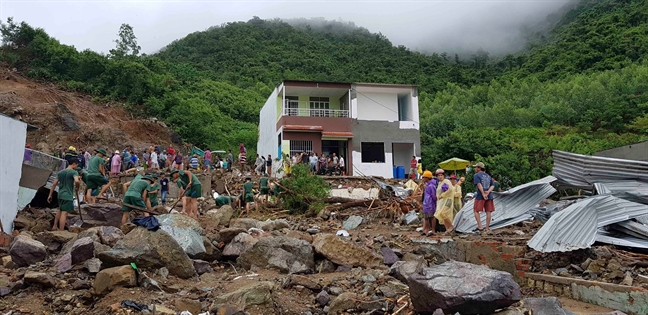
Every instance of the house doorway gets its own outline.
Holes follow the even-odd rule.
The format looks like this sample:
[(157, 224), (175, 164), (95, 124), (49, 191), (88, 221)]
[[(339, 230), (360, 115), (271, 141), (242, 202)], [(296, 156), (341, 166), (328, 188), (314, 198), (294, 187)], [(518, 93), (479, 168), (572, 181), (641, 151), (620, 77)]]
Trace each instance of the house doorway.
[(348, 161), (347, 149), (348, 149), (348, 140), (322, 140), (322, 150), (321, 154), (325, 154), (328, 156), (334, 153), (339, 157), (340, 156), (344, 157), (345, 160)]

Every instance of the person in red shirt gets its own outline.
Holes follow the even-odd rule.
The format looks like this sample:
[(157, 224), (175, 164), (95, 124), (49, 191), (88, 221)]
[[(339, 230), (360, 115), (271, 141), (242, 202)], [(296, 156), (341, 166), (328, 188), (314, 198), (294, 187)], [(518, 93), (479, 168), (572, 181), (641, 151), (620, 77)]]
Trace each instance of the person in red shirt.
[(413, 156), (411, 161), (410, 162), (410, 170), (409, 175), (411, 179), (416, 179), (417, 173), (418, 172), (417, 161), (416, 156)]

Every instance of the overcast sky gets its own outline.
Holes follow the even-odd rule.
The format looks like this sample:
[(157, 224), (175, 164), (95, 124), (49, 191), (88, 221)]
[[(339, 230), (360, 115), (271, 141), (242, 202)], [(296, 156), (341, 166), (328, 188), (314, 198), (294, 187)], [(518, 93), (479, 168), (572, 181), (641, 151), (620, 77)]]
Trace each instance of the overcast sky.
[(502, 1), (474, 0), (470, 1), (456, 0), (437, 1), (431, 0), (405, 1), (342, 1), (338, 0), (314, 1), (269, 0), (241, 1), (195, 0), (191, 1), (111, 0), (71, 0), (63, 1), (41, 0), (0, 0), (0, 18), (4, 21), (11, 16), (17, 21), (25, 21), (33, 26), (44, 28), (49, 35), (80, 50), (88, 48), (105, 53), (113, 47), (120, 24), (125, 23), (132, 25), (143, 53), (154, 53), (172, 41), (183, 37), (192, 32), (204, 30), (211, 26), (233, 21), (246, 21), (255, 16), (265, 19), (280, 18), (309, 18), (320, 17), (353, 22), (374, 32), (381, 32), (397, 45), (401, 44), (413, 49), (432, 51), (476, 50), (480, 47), (492, 52), (506, 52), (520, 48), (519, 30), (522, 25), (538, 23), (570, 0), (512, 0)]

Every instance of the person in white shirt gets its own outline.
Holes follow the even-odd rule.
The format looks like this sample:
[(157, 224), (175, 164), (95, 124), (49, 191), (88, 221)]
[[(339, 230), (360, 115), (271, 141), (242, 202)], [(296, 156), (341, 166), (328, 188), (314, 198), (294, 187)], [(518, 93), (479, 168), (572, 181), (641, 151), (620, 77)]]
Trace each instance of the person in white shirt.
[(342, 176), (345, 176), (346, 172), (345, 161), (343, 157), (341, 155), (339, 158), (338, 164), (340, 168)]
[(150, 163), (152, 169), (159, 169), (158, 156), (156, 151), (152, 151), (149, 158), (151, 162)]

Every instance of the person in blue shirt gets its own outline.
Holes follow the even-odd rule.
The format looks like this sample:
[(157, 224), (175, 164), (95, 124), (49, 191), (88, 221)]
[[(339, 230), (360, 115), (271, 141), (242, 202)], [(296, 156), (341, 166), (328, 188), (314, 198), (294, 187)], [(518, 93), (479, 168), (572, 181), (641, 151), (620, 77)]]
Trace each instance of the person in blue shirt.
[[(475, 194), (474, 209), (474, 213), (477, 223), (479, 231), (489, 231), (492, 214), (495, 210), (492, 191), (494, 190), (495, 186), (492, 177), (485, 172), (485, 167), (484, 163), (480, 162), (474, 165), (476, 172), (474, 176), (473, 182), (477, 190)], [(486, 219), (485, 228), (482, 227), (480, 212), (486, 212)]]
[(166, 176), (164, 172), (160, 174), (161, 196), (161, 200), (163, 205), (167, 204), (166, 203), (166, 198), (168, 194), (168, 190), (169, 188), (168, 186), (169, 180)]
[(139, 165), (139, 160), (137, 154), (133, 154), (131, 157), (131, 161), (133, 165), (133, 167), (138, 167)]

